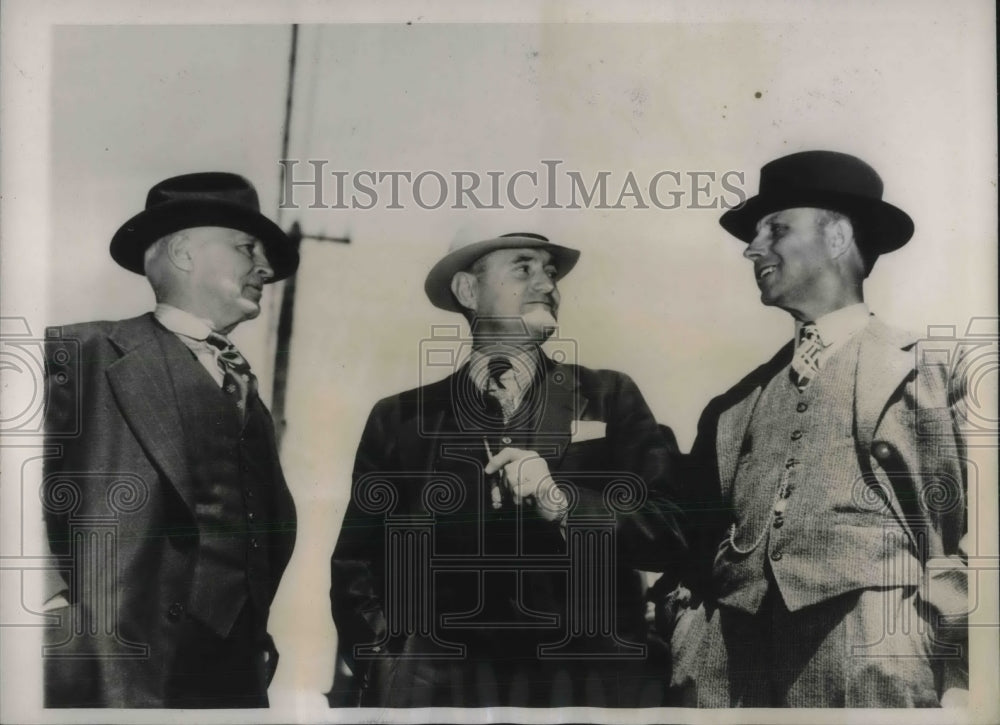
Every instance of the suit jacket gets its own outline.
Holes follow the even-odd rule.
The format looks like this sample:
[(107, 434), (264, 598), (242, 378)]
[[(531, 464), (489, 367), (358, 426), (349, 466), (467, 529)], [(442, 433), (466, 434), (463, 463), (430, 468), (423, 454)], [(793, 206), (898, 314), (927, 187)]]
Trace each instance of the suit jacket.
[[(178, 338), (148, 314), (133, 319), (66, 326), (47, 342), (47, 442), (57, 447), (45, 467), (46, 522), (51, 551), (67, 556), (76, 521), (91, 531), (103, 521), (112, 522), (115, 536), (114, 565), (100, 565), (94, 582), (80, 581), (80, 574), (91, 569), (76, 561), (62, 572), (74, 611), (61, 613), (97, 633), (87, 637), (75, 637), (58, 652), (80, 658), (51, 660), (60, 683), (77, 683), (100, 705), (112, 707), (170, 706), (165, 698), (171, 673), (183, 665), (175, 656), (186, 641), (203, 633), (184, 614), (192, 599), (192, 583), (199, 530), (194, 516), (196, 495), (185, 443), (185, 424), (178, 401), (181, 373), (208, 375)], [(282, 525), (270, 540), (271, 599), (291, 554), (295, 536), (295, 508), (277, 460), (273, 428), (267, 415), (267, 435), (272, 452), (273, 517)], [(63, 436), (61, 432), (78, 430), (77, 435)]]
[[(386, 673), (417, 646), (414, 636), (386, 642), (390, 619), (399, 616), (385, 600), (385, 516), (401, 517), (427, 514), (428, 484), (439, 479), (456, 483), (451, 498), (460, 502), (450, 515), (434, 515), (434, 554), (477, 555), (482, 551), (481, 531), (490, 526), (491, 509), (481, 469), (487, 459), (471, 407), (475, 390), (465, 367), (442, 381), (384, 399), (371, 412), (360, 443), (353, 472), (353, 493), (333, 556), (331, 600), (342, 652), (362, 684), (361, 705), (385, 703)], [(618, 634), (631, 642), (645, 642), (643, 591), (636, 570), (676, 572), (686, 551), (673, 503), (675, 454), (632, 380), (620, 373), (545, 361), (534, 389), (541, 408), (534, 429), (510, 445), (536, 450), (546, 459), (554, 478), (571, 480), (577, 493), (576, 514), (606, 514), (603, 498), (616, 476), (642, 482), (646, 502), (631, 512), (616, 517)], [(556, 630), (488, 630), (467, 636), (452, 627), (437, 632), (442, 639), (466, 642), (468, 658), (536, 658), (536, 644), (560, 639)], [(480, 611), (490, 615), (492, 597), (478, 592), (475, 578), (436, 574), (431, 614), (435, 628), (447, 614)], [(560, 613), (565, 630), (566, 595), (557, 573), (524, 571), (521, 603), (527, 612)], [(557, 525), (544, 521), (526, 506), (521, 508), (520, 535), (524, 556), (565, 553), (565, 544)], [(393, 482), (391, 505), (377, 512), (370, 506), (374, 498), (360, 489), (374, 478)], [(384, 642), (389, 655), (374, 663), (353, 659), (355, 646)], [(582, 441), (581, 431), (603, 429), (606, 434)], [(428, 659), (422, 664), (431, 672), (440, 665)], [(415, 683), (396, 681), (395, 686), (406, 687)], [(613, 673), (615, 662), (603, 665)], [(464, 704), (504, 704), (472, 701)]]
[[(967, 603), (967, 562), (960, 542), (966, 531), (966, 476), (963, 439), (953, 411), (956, 386), (945, 363), (921, 355), (915, 336), (889, 327), (873, 317), (862, 331), (853, 395), (854, 437), (860, 466), (870, 486), (881, 488), (925, 570), (919, 590), (922, 601), (932, 608), (938, 626), (934, 635), (939, 644), (964, 639)], [(711, 566), (733, 518), (731, 492), (744, 436), (755, 404), (768, 382), (789, 364), (793, 351), (791, 342), (766, 363), (757, 368), (728, 391), (710, 402), (702, 415), (689, 462), (687, 502), (694, 537), (698, 539), (697, 569), (687, 574), (703, 595), (712, 596)], [(820, 561), (850, 560), (852, 552), (838, 547), (837, 542), (812, 557), (793, 562), (784, 557), (782, 567), (816, 567)]]

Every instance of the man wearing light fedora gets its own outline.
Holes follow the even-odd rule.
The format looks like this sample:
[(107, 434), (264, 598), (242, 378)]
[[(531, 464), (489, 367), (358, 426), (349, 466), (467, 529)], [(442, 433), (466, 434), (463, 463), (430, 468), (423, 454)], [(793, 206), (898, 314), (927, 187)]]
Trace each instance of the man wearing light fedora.
[[(635, 384), (622, 373), (577, 366), (563, 347), (546, 356), (540, 346), (548, 340), (553, 346), (560, 300), (558, 283), (577, 263), (579, 252), (529, 232), (457, 241), (426, 277), (425, 293), (437, 308), (464, 315), (473, 330), (468, 359), (444, 379), (379, 401), (371, 413), (360, 442), (353, 473), (352, 496), (332, 559), (331, 599), (341, 653), (360, 687), (355, 704), (376, 707), (465, 706), (649, 706), (662, 704), (664, 670), (656, 667), (646, 640), (644, 589), (639, 571), (676, 571), (686, 549), (670, 498), (675, 474), (671, 433), (658, 426)], [(402, 522), (432, 521), (423, 565), (396, 535)], [(586, 546), (606, 547), (602, 566), (566, 566)]]
[(299, 254), (280, 228), (260, 213), (256, 191), (246, 178), (227, 172), (185, 174), (159, 183), (148, 192), (145, 209), (122, 226), (111, 240), (111, 257), (126, 270), (146, 276), (156, 297), (156, 311), (132, 319), (81, 323), (48, 330), (46, 434), (55, 454), (46, 461), (43, 492), (49, 546), (61, 569), (62, 589), (46, 606), (57, 625), (45, 632), (45, 699), (47, 707), (267, 707), (267, 686), (278, 659), (267, 629), (268, 611), (295, 542), (295, 509), (280, 467), (271, 417), (257, 394), (257, 381), (246, 360), (226, 337), (237, 325), (258, 316), (264, 285), (295, 273)]
[(676, 632), (674, 681), (680, 704), (721, 707), (930, 707), (957, 696), (965, 684), (966, 557), (964, 553), (966, 478), (961, 431), (953, 403), (963, 393), (945, 364), (922, 355), (915, 336), (887, 326), (870, 312), (863, 299), (863, 284), (879, 256), (904, 246), (915, 230), (909, 215), (882, 200), (883, 182), (870, 165), (848, 154), (809, 150), (780, 158), (762, 167), (759, 194), (721, 216), (722, 227), (748, 245), (743, 254), (751, 262), (763, 304), (781, 308), (793, 317), (794, 338), (775, 355), (706, 407), (691, 455), (688, 500), (703, 567), (688, 578), (705, 602)]

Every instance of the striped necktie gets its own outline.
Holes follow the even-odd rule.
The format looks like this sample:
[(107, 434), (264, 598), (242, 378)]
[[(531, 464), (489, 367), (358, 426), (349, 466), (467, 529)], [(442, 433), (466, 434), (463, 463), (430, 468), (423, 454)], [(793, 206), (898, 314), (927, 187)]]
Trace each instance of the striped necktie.
[(227, 338), (220, 334), (212, 331), (205, 340), (218, 350), (217, 362), (224, 375), (223, 384), (223, 392), (234, 401), (241, 414), (245, 414), (247, 401), (257, 393), (257, 380), (251, 370), (249, 363), (233, 344)]
[(803, 324), (799, 333), (799, 342), (794, 355), (789, 373), (791, 380), (801, 393), (819, 372), (821, 364), (821, 355), (826, 346), (821, 339), (818, 329), (814, 322)]

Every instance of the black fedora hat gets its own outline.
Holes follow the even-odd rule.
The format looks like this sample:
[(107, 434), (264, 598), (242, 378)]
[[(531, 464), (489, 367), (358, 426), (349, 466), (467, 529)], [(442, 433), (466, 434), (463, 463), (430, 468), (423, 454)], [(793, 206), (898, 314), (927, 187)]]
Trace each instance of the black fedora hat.
[(850, 155), (833, 151), (815, 150), (792, 154), (772, 161), (761, 168), (759, 194), (721, 215), (720, 223), (728, 232), (747, 243), (751, 243), (756, 234), (756, 224), (766, 215), (789, 208), (810, 207), (832, 210), (847, 215), (858, 229), (857, 241), (863, 256), (872, 261), (879, 255), (902, 247), (912, 236), (914, 229), (913, 221), (905, 212), (882, 200), (883, 182), (874, 169), (862, 160)]
[(173, 232), (195, 227), (216, 226), (242, 231), (260, 240), (274, 273), (273, 282), (288, 277), (298, 268), (299, 256), (295, 246), (275, 223), (260, 213), (260, 207), (256, 190), (248, 180), (237, 174), (226, 172), (201, 172), (172, 177), (153, 186), (147, 196), (145, 209), (120, 227), (112, 239), (110, 246), (111, 257), (121, 266), (136, 273), (144, 274), (144, 255), (147, 248), (155, 241)]

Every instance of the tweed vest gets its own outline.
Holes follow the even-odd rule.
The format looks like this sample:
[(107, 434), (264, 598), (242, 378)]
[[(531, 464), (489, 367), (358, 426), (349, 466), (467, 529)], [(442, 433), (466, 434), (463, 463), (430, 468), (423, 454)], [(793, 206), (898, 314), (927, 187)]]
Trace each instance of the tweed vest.
[(920, 566), (888, 504), (862, 473), (854, 430), (854, 392), (860, 337), (856, 334), (827, 361), (819, 375), (801, 392), (790, 382), (788, 365), (778, 372), (766, 386), (755, 405), (742, 445), (730, 497), (735, 517), (733, 535), (721, 545), (713, 568), (719, 602), (749, 613), (757, 612), (770, 586), (776, 585), (791, 612), (857, 589), (919, 584)]
[(269, 557), (269, 531), (274, 530), (272, 491), (277, 456), (266, 410), (256, 395), (248, 403), (245, 419), (196, 360), (192, 364), (173, 374), (185, 430), (185, 446), (195, 493), (196, 544), (194, 572), (187, 609), (190, 614), (210, 627), (221, 637), (227, 636), (243, 607), (250, 601), (258, 614), (258, 628), (265, 623), (274, 586)]

